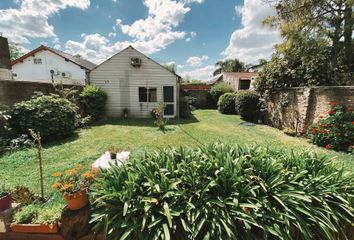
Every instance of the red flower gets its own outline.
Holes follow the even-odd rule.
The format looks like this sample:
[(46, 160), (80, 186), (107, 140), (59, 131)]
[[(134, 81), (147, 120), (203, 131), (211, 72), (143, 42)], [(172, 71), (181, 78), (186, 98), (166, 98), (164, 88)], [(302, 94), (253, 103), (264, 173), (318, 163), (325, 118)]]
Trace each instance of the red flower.
[(347, 108), (347, 112), (352, 112), (353, 110), (353, 108), (349, 107)]
[(332, 110), (330, 110), (326, 113), (329, 115), (333, 115), (334, 111)]
[(327, 104), (332, 105), (336, 105), (338, 103), (336, 102), (330, 102)]
[(318, 117), (321, 119), (323, 119), (323, 116), (321, 115)]
[(336, 126), (332, 126), (333, 129), (336, 129)]
[(320, 131), (323, 133), (328, 133), (330, 131), (328, 129), (324, 129)]
[(316, 129), (318, 128), (312, 128), (311, 131), (313, 134), (316, 134), (318, 130)]
[(323, 124), (319, 124), (320, 127), (324, 127), (324, 125)]
[(354, 122), (351, 123), (354, 124)]
[(333, 147), (329, 144), (328, 144), (324, 147), (327, 149), (331, 149)]

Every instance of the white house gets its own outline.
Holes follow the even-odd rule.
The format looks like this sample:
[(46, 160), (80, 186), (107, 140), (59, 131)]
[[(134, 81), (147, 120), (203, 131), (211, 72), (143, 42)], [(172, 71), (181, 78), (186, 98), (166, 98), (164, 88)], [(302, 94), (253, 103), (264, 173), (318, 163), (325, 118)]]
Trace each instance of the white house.
[(151, 117), (151, 111), (156, 107), (159, 102), (164, 102), (166, 106), (164, 116), (172, 118), (178, 116), (179, 84), (180, 77), (140, 52), (135, 49), (131, 46), (114, 55), (110, 58), (99, 65), (90, 72), (90, 83), (100, 86), (108, 95), (108, 101), (106, 107), (106, 115), (110, 117), (122, 117), (124, 109), (128, 109), (129, 116), (136, 117)]
[(218, 75), (217, 75), (206, 81), (208, 85), (211, 85), (222, 81), (228, 83), (235, 91), (242, 90), (254, 90), (253, 83), (258, 75), (258, 73), (256, 72), (224, 72)]
[(41, 45), (41, 46), (28, 53), (12, 62), (12, 71), (14, 76), (14, 80), (19, 81), (52, 82), (60, 82), (64, 84), (85, 84), (88, 80), (89, 73), (96, 65), (86, 60), (82, 59), (52, 48)]

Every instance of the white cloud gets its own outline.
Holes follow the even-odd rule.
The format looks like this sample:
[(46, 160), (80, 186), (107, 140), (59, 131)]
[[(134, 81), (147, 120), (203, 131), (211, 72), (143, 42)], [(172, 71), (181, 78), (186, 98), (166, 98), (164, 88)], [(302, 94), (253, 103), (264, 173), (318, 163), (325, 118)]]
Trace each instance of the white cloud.
[(108, 37), (115, 37), (117, 34), (114, 32), (110, 32), (108, 35)]
[(75, 7), (84, 10), (88, 8), (90, 4), (90, 0), (22, 0), (18, 9), (13, 8), (5, 9), (0, 9), (0, 32), (1, 32), (12, 41), (20, 43), (30, 43), (30, 39), (35, 38), (57, 38), (53, 26), (49, 24), (48, 20), (50, 16), (57, 13), (61, 10), (71, 7)]
[(186, 62), (188, 64), (193, 67), (200, 67), (204, 61), (208, 60), (210, 58), (207, 56), (203, 56), (201, 57), (195, 56), (188, 58)]
[(211, 78), (212, 74), (215, 69), (214, 65), (207, 65), (207, 66), (200, 68), (199, 68), (192, 70), (178, 72), (179, 75), (185, 78), (185, 77), (189, 77), (192, 79), (198, 80), (205, 81)]
[[(113, 28), (114, 32), (119, 28), (122, 32), (124, 34), (132, 39), (128, 41), (119, 42), (110, 42), (109, 40), (97, 33), (89, 35), (82, 36), (83, 42), (71, 41), (66, 42), (66, 49), (69, 53), (76, 54), (78, 53), (92, 61), (99, 62), (125, 47), (131, 45), (146, 54), (154, 53), (166, 48), (169, 45), (176, 41), (176, 40), (185, 38), (187, 34), (186, 32), (174, 30), (183, 20), (185, 15), (191, 10), (187, 5), (188, 3), (195, 2), (203, 2), (201, 1), (193, 1), (185, 2), (173, 0), (145, 0), (144, 4), (148, 9), (148, 16), (144, 19), (137, 20), (130, 25), (124, 24), (121, 19), (117, 19), (116, 24)], [(101, 45), (92, 44), (87, 41), (92, 38), (102, 41)], [(191, 37), (196, 33), (190, 33)], [(113, 36), (113, 33), (109, 35)]]
[(267, 27), (262, 26), (262, 21), (267, 17), (275, 14), (274, 8), (260, 0), (245, 0), (241, 10), (237, 7), (235, 8), (236, 12), (240, 11), (242, 18), (242, 22), (243, 28), (235, 31), (232, 35), (228, 47), (221, 53), (226, 58), (237, 58), (248, 63), (252, 63), (256, 62), (261, 58), (268, 58), (274, 50), (274, 45), (280, 42), (280, 33), (276, 30), (272, 30)]
[(186, 38), (186, 42), (190, 42), (192, 38), (193, 38), (198, 34), (195, 32), (190, 32), (189, 35), (190, 36)]

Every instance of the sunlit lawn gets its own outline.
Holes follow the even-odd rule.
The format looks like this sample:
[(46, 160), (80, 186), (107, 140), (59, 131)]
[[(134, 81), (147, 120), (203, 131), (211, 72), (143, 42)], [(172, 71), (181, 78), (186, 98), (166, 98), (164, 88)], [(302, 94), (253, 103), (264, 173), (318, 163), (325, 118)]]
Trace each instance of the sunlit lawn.
[[(221, 115), (215, 110), (199, 110), (194, 112), (195, 118), (191, 120), (171, 121), (166, 132), (159, 131), (155, 126), (152, 119), (136, 119), (105, 121), (86, 129), (79, 130), (74, 137), (46, 145), (44, 151), (44, 166), (46, 195), (54, 194), (50, 187), (54, 180), (51, 173), (73, 167), (78, 163), (86, 164), (95, 160), (108, 148), (113, 146), (122, 147), (131, 151), (133, 156), (141, 154), (145, 151), (149, 151), (169, 146), (177, 147), (182, 146), (194, 147), (219, 141), (231, 144), (258, 144), (271, 147), (299, 151), (308, 150), (315, 151), (330, 158), (339, 166), (344, 164), (347, 169), (353, 169), (353, 159), (347, 154), (330, 151), (309, 144), (307, 139), (291, 137), (276, 129), (264, 125), (250, 126), (239, 125), (242, 121), (239, 116), (231, 115)], [(0, 158), (0, 183), (9, 186), (24, 185), (38, 192), (39, 191), (38, 168), (34, 150), (29, 149), (10, 154)]]

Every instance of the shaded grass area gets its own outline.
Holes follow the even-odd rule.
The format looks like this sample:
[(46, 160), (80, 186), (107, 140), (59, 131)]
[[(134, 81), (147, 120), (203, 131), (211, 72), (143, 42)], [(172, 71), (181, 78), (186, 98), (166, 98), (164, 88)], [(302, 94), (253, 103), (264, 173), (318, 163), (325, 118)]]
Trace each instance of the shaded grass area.
[[(74, 167), (78, 163), (87, 164), (94, 161), (107, 149), (111, 147), (121, 147), (132, 152), (133, 156), (168, 146), (177, 147), (181, 146), (194, 147), (219, 141), (231, 144), (257, 144), (268, 147), (298, 151), (310, 150), (333, 159), (337, 166), (343, 165), (350, 170), (354, 169), (353, 159), (348, 154), (335, 152), (320, 148), (308, 143), (307, 139), (290, 137), (278, 130), (265, 125), (247, 126), (240, 124), (244, 122), (236, 115), (223, 115), (214, 110), (199, 110), (194, 112), (194, 118), (190, 120), (174, 120), (170, 122), (165, 132), (160, 131), (154, 125), (154, 119), (120, 119), (101, 122), (88, 128), (77, 131), (73, 137), (67, 139), (44, 145), (44, 165), (45, 191), (48, 196), (55, 194), (50, 187), (54, 181), (53, 173)], [(34, 150), (28, 149), (3, 156), (0, 160), (0, 182), (10, 187), (18, 185), (24, 185), (39, 193), (38, 168)]]

